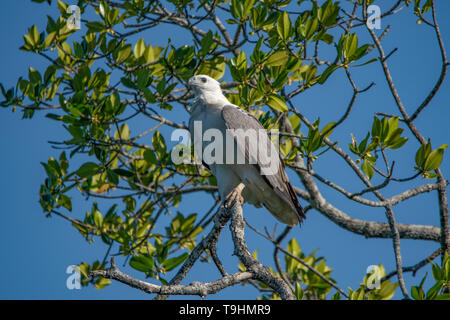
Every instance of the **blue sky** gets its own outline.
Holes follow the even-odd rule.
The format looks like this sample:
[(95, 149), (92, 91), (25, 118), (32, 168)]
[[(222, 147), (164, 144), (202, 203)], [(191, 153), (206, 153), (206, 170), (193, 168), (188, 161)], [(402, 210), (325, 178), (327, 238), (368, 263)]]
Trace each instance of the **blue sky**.
[[(20, 111), (12, 113), (10, 109), (0, 109), (0, 193), (2, 221), (0, 225), (0, 250), (2, 257), (0, 280), (0, 299), (146, 299), (150, 296), (115, 282), (100, 292), (92, 287), (69, 291), (66, 287), (66, 267), (84, 261), (90, 262), (103, 258), (106, 248), (103, 243), (87, 244), (75, 229), (58, 217), (46, 218), (38, 203), (39, 187), (46, 177), (40, 162), (59, 155), (59, 151), (52, 149), (47, 141), (65, 139), (67, 135), (64, 129), (38, 112), (32, 120), (22, 120)], [(297, 239), (306, 254), (319, 247), (318, 255), (326, 257), (328, 265), (334, 269), (332, 276), (343, 289), (349, 286), (355, 289), (364, 276), (367, 266), (382, 263), (389, 272), (395, 267), (391, 239), (366, 239), (341, 229), (316, 211), (310, 211), (305, 223), (290, 234)], [(423, 24), (418, 25), (410, 7), (396, 15), (382, 20), (382, 28), (391, 23), (391, 30), (383, 42), (386, 52), (398, 47), (398, 51), (388, 60), (394, 81), (408, 111), (412, 113), (433, 86), (440, 72), (440, 56), (432, 29)], [(1, 1), (0, 8), (0, 28), (2, 43), (0, 66), (0, 82), (8, 88), (15, 85), (18, 77), (27, 75), (30, 65), (41, 71), (48, 63), (40, 57), (18, 49), (23, 43), (22, 36), (33, 23), (42, 31), (45, 27), (47, 14), (57, 17), (59, 11), (44, 4), (40, 5), (27, 0)], [(332, 136), (346, 151), (351, 132), (360, 140), (367, 134), (375, 111), (399, 114), (388, 90), (378, 62), (365, 67), (351, 70), (359, 87), (364, 88), (373, 81), (377, 84), (367, 93), (361, 94), (351, 116)], [(343, 73), (337, 72), (322, 86), (317, 86), (300, 95), (295, 101), (298, 108), (311, 120), (320, 117), (323, 124), (336, 120), (343, 113), (352, 93)], [(450, 141), (448, 122), (450, 118), (450, 85), (448, 79), (416, 124), (425, 137), (430, 137), (434, 148)], [(439, 226), (439, 220), (436, 193), (422, 195), (395, 207), (397, 222)], [(330, 152), (317, 161), (315, 170), (328, 179), (338, 182), (349, 191), (361, 190), (362, 185), (339, 158)], [(326, 187), (319, 185), (322, 192), (332, 204), (356, 218), (386, 222), (383, 209), (358, 206)], [(438, 248), (438, 243), (408, 240), (401, 240), (404, 266), (414, 264)], [(413, 175), (414, 155), (419, 145), (411, 138), (402, 151), (389, 154), (396, 162), (398, 178)], [(272, 231), (275, 221), (265, 209), (256, 209), (247, 205), (244, 212), (248, 220), (259, 228), (266, 226)], [(229, 271), (236, 270), (237, 260), (232, 254), (232, 247), (229, 233), (227, 228), (221, 236), (218, 251)], [(272, 250), (269, 244), (247, 229), (247, 240), (251, 250), (260, 249), (260, 261), (272, 264)], [(437, 1), (438, 19), (446, 48), (450, 48), (450, 21), (444, 13), (450, 12), (450, 1)], [(220, 276), (213, 265), (197, 263), (186, 281), (211, 281)], [(145, 35), (145, 42), (165, 46), (169, 35), (177, 47), (187, 39), (169, 29)], [(229, 289), (208, 298), (221, 299), (242, 299), (254, 297), (258, 292), (250, 286)], [(188, 196), (184, 202), (183, 212), (204, 213), (210, 204), (208, 196)], [(431, 181), (417, 178), (411, 185), (392, 184), (384, 192), (386, 198)], [(80, 196), (74, 203), (73, 217), (82, 217), (90, 205)], [(407, 287), (418, 284), (428, 268), (424, 268), (413, 278), (410, 274), (406, 275)], [(139, 119), (133, 124), (140, 129), (151, 127), (146, 119)], [(361, 44), (368, 40), (367, 31), (359, 28), (358, 35)], [(450, 171), (447, 154), (442, 165), (443, 172), (448, 178)], [(174, 118), (178, 121), (188, 121), (188, 113), (180, 112)], [(379, 1), (382, 11), (391, 6), (391, 1)], [(142, 279), (142, 275), (125, 266), (123, 270)], [(301, 186), (298, 178), (291, 174), (293, 184)], [(371, 57), (377, 57), (374, 49)]]

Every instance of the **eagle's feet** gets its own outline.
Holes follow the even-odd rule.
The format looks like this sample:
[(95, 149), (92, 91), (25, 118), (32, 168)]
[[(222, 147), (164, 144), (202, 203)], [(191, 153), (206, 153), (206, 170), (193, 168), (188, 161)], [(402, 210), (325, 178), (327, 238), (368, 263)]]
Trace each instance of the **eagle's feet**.
[(239, 201), (241, 206), (244, 202), (244, 199), (242, 195), (242, 191), (244, 187), (244, 185), (242, 184), (240, 184), (228, 194), (224, 202), (224, 207), (228, 209), (229, 208), (231, 208), (236, 201)]

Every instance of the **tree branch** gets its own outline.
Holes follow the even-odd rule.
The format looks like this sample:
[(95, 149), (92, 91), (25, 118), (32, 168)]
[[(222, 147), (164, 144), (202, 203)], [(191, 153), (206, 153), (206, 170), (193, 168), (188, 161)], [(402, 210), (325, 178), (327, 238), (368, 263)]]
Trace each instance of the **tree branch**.
[[(424, 259), (412, 266), (406, 267), (403, 268), (403, 272), (412, 272), (413, 276), (415, 276), (416, 272), (436, 258), (440, 254), (441, 250), (440, 248)], [(381, 282), (389, 279), (394, 276), (398, 274), (397, 270), (395, 270), (386, 275), (382, 280), (381, 278)]]
[(234, 245), (235, 246), (234, 251), (235, 254), (253, 276), (253, 279), (261, 281), (273, 289), (280, 295), (282, 299), (292, 300), (295, 299), (291, 292), (291, 290), (287, 284), (281, 279), (275, 276), (263, 265), (254, 258), (249, 251), (246, 245), (244, 234), (244, 230), (245, 224), (242, 213), (242, 207), (238, 201), (235, 201), (230, 211), (232, 211), (230, 229)]
[(194, 282), (189, 285), (178, 285), (174, 284), (170, 285), (157, 285), (136, 279), (120, 271), (114, 263), (114, 257), (111, 260), (111, 267), (106, 270), (99, 270), (91, 271), (89, 275), (91, 277), (102, 277), (115, 280), (134, 288), (135, 288), (150, 294), (171, 295), (197, 295), (203, 298), (208, 295), (216, 293), (226, 288), (250, 279), (252, 278), (252, 274), (249, 272), (240, 272), (230, 275), (225, 276), (215, 281), (206, 283)]
[[(400, 98), (395, 86), (385, 59), (385, 54), (382, 46), (378, 38), (373, 30), (369, 28), (367, 28), (380, 54), (380, 62), (385, 75), (386, 80), (398, 108), (411, 132), (421, 144), (425, 144), (426, 140), (418, 130), (413, 121), (409, 116)], [(445, 180), (441, 170), (437, 167), (436, 172), (438, 176), (438, 181), (440, 185), (438, 190), (438, 194), (440, 218), (440, 222), (441, 228), (440, 233), (440, 238), (442, 253), (446, 252), (450, 252), (450, 241), (449, 218), (448, 202), (446, 188), (444, 185)], [(443, 49), (443, 44), (440, 43), (441, 52), (444, 62), (446, 61), (445, 52)], [(439, 40), (440, 36), (439, 29), (436, 28)], [(431, 92), (429, 100), (435, 95)], [(447, 63), (444, 63), (443, 69), (447, 67)], [(430, 101), (425, 102), (428, 104)]]
[[(228, 211), (221, 208), (218, 211), (214, 219), (214, 224), (212, 229), (209, 233), (193, 250), (187, 259), (174, 277), (169, 281), (169, 285), (178, 284), (183, 280), (194, 264), (205, 250), (211, 246), (211, 244), (216, 243), (219, 236), (223, 228), (230, 219), (230, 215)], [(159, 300), (163, 300), (168, 297), (164, 295), (158, 295), (155, 299)]]

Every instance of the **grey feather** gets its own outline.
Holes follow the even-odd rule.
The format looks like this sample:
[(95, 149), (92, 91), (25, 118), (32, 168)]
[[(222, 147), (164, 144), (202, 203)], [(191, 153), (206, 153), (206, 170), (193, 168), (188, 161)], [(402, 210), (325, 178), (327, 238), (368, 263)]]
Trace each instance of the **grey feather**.
[[(279, 163), (278, 171), (274, 174), (262, 175), (265, 180), (270, 187), (273, 188), (277, 195), (285, 201), (297, 214), (300, 223), (305, 217), (304, 212), (291, 185), (288, 177), (285, 172), (285, 167), (283, 161), (278, 155)], [(267, 149), (270, 149), (271, 140), (265, 129), (261, 124), (254, 116), (234, 105), (225, 105), (222, 110), (222, 116), (228, 129), (252, 129), (256, 131), (260, 130), (264, 130), (265, 134), (264, 136)], [(249, 161), (249, 151), (247, 145), (237, 145), (246, 156), (246, 160)], [(259, 156), (255, 165), (260, 172), (262, 166)], [(239, 144), (239, 139), (234, 140)], [(262, 151), (259, 149), (258, 153)]]

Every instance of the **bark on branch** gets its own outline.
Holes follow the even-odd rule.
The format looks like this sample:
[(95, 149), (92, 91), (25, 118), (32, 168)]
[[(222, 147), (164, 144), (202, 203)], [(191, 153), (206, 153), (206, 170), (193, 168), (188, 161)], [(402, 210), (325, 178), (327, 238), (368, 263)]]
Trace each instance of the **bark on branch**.
[(150, 294), (173, 295), (197, 295), (203, 298), (208, 295), (216, 293), (230, 286), (232, 286), (241, 282), (252, 278), (252, 274), (249, 272), (240, 272), (230, 275), (225, 276), (215, 281), (202, 283), (200, 282), (194, 282), (188, 285), (157, 285), (136, 279), (127, 274), (124, 273), (118, 269), (114, 262), (114, 257), (111, 260), (111, 267), (106, 270), (95, 270), (90, 273), (90, 277), (102, 277), (115, 280)]
[(271, 273), (268, 268), (267, 268), (255, 259), (247, 248), (244, 235), (245, 222), (243, 218), (242, 207), (237, 200), (230, 210), (232, 211), (230, 229), (235, 248), (234, 253), (238, 256), (240, 260), (252, 274), (254, 279), (261, 281), (272, 288), (274, 290), (279, 293), (282, 299), (293, 300), (295, 299), (288, 285), (280, 278)]

